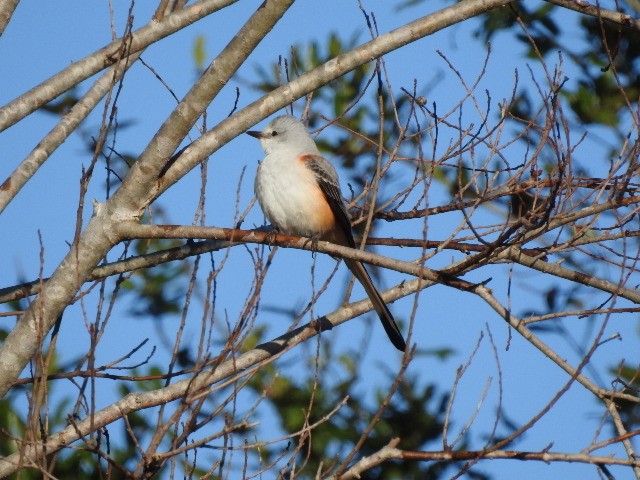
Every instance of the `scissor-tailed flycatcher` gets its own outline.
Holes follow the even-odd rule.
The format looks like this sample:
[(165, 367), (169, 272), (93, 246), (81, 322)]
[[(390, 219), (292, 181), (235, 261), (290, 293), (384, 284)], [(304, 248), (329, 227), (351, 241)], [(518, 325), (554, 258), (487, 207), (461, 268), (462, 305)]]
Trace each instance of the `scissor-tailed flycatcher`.
[[(303, 124), (291, 116), (281, 116), (271, 121), (263, 131), (247, 131), (249, 135), (259, 139), (266, 155), (258, 168), (255, 184), (255, 192), (264, 213), (271, 223), (282, 233), (324, 240), (340, 245), (355, 248), (348, 214), (342, 198), (337, 172), (330, 162), (322, 157), (314, 141)], [(406, 347), (404, 339), (393, 317), (362, 263), (351, 259), (345, 259), (345, 264), (362, 284), (382, 322), (384, 328), (394, 346), (403, 352)]]

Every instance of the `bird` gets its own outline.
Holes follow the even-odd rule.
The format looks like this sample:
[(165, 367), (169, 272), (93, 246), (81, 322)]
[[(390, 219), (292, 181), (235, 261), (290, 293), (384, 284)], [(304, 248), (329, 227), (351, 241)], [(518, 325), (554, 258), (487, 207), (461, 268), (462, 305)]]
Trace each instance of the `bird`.
[[(321, 155), (314, 140), (303, 123), (288, 114), (273, 119), (262, 131), (247, 131), (246, 133), (259, 140), (266, 156), (258, 166), (254, 187), (255, 194), (265, 216), (280, 233), (328, 241), (334, 244), (356, 248), (346, 207), (341, 194), (339, 178), (334, 166)], [(399, 350), (404, 352), (406, 348), (405, 340), (393, 316), (362, 263), (352, 259), (344, 259), (345, 264), (363, 286), (392, 344)]]

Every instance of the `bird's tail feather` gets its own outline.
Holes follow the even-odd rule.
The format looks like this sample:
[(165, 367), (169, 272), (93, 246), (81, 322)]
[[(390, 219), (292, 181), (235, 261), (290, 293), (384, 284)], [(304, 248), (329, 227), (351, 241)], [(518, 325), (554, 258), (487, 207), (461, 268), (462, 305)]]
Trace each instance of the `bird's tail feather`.
[(385, 302), (376, 288), (363, 264), (361, 262), (349, 259), (345, 259), (345, 263), (350, 270), (363, 286), (371, 301), (374, 309), (377, 313), (388, 336), (393, 345), (399, 350), (404, 352), (406, 348), (406, 344), (401, 332)]

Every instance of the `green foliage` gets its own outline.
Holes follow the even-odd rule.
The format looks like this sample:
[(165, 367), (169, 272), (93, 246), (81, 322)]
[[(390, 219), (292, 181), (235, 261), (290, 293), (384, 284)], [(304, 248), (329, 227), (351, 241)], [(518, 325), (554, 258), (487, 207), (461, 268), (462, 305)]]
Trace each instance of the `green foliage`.
[(203, 35), (197, 35), (193, 43), (192, 52), (194, 64), (196, 71), (200, 72), (204, 70), (206, 60), (208, 56), (206, 49), (206, 37)]

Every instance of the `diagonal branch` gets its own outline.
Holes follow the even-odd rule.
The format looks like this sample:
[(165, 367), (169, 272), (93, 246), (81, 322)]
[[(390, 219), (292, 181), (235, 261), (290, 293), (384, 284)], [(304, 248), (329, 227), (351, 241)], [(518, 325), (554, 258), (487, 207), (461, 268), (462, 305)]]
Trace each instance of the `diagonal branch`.
[(0, 38), (10, 21), (13, 14), (20, 0), (0, 0)]
[(549, 274), (557, 278), (563, 278), (578, 283), (595, 288), (608, 293), (627, 299), (636, 303), (640, 304), (640, 291), (633, 288), (626, 288), (621, 285), (581, 272), (569, 269), (558, 264), (547, 262), (538, 258), (530, 256), (521, 251), (516, 247), (511, 247), (500, 253), (496, 258), (506, 258), (514, 262), (538, 271)]
[[(119, 231), (124, 238), (132, 239), (147, 238), (179, 238), (184, 239), (203, 238), (244, 243), (264, 243), (269, 236), (262, 232), (207, 227), (160, 225), (144, 225), (128, 222), (118, 225)], [(624, 287), (600, 278), (550, 263), (528, 254), (514, 245), (504, 249), (492, 257), (491, 261), (507, 259), (533, 269), (607, 292), (640, 304), (640, 291)], [(311, 250), (315, 248), (320, 252), (363, 261), (363, 262), (420, 277), (436, 282), (443, 282), (443, 275), (439, 272), (414, 263), (405, 262), (363, 251), (355, 255), (350, 248), (322, 242), (312, 246), (305, 240), (299, 240), (296, 236), (277, 235), (273, 243), (281, 246)], [(470, 266), (477, 265), (483, 262), (466, 262)], [(445, 270), (456, 270), (452, 265)]]
[[(121, 59), (118, 53), (125, 38), (118, 38), (108, 45), (79, 61), (73, 63), (58, 73), (9, 103), (0, 109), (0, 132), (8, 128), (77, 84), (116, 62)], [(152, 21), (144, 27), (131, 34), (130, 45), (130, 54), (136, 53), (161, 39), (166, 37), (208, 15), (226, 7), (239, 0), (201, 0), (181, 10), (166, 16), (161, 22)]]
[(490, 290), (482, 285), (477, 285), (472, 291), (481, 298), (524, 338), (568, 374), (574, 378), (589, 391), (600, 399), (617, 398), (623, 398), (634, 403), (640, 403), (640, 399), (632, 395), (619, 393), (599, 387), (581, 373), (535, 335), (526, 325), (523, 321), (515, 316), (508, 310), (495, 298)]
[(630, 15), (615, 11), (602, 8), (596, 3), (596, 5), (591, 4), (583, 0), (579, 1), (573, 0), (545, 0), (549, 3), (557, 5), (570, 10), (616, 23), (625, 27), (629, 27), (634, 29), (640, 31), (640, 20), (634, 18)]
[(108, 69), (94, 84), (80, 100), (62, 117), (58, 123), (40, 142), (0, 186), (0, 214), (24, 186), (51, 155), (75, 130), (80, 123), (89, 115), (116, 82), (124, 75), (127, 69), (140, 57), (141, 51), (128, 57)]

